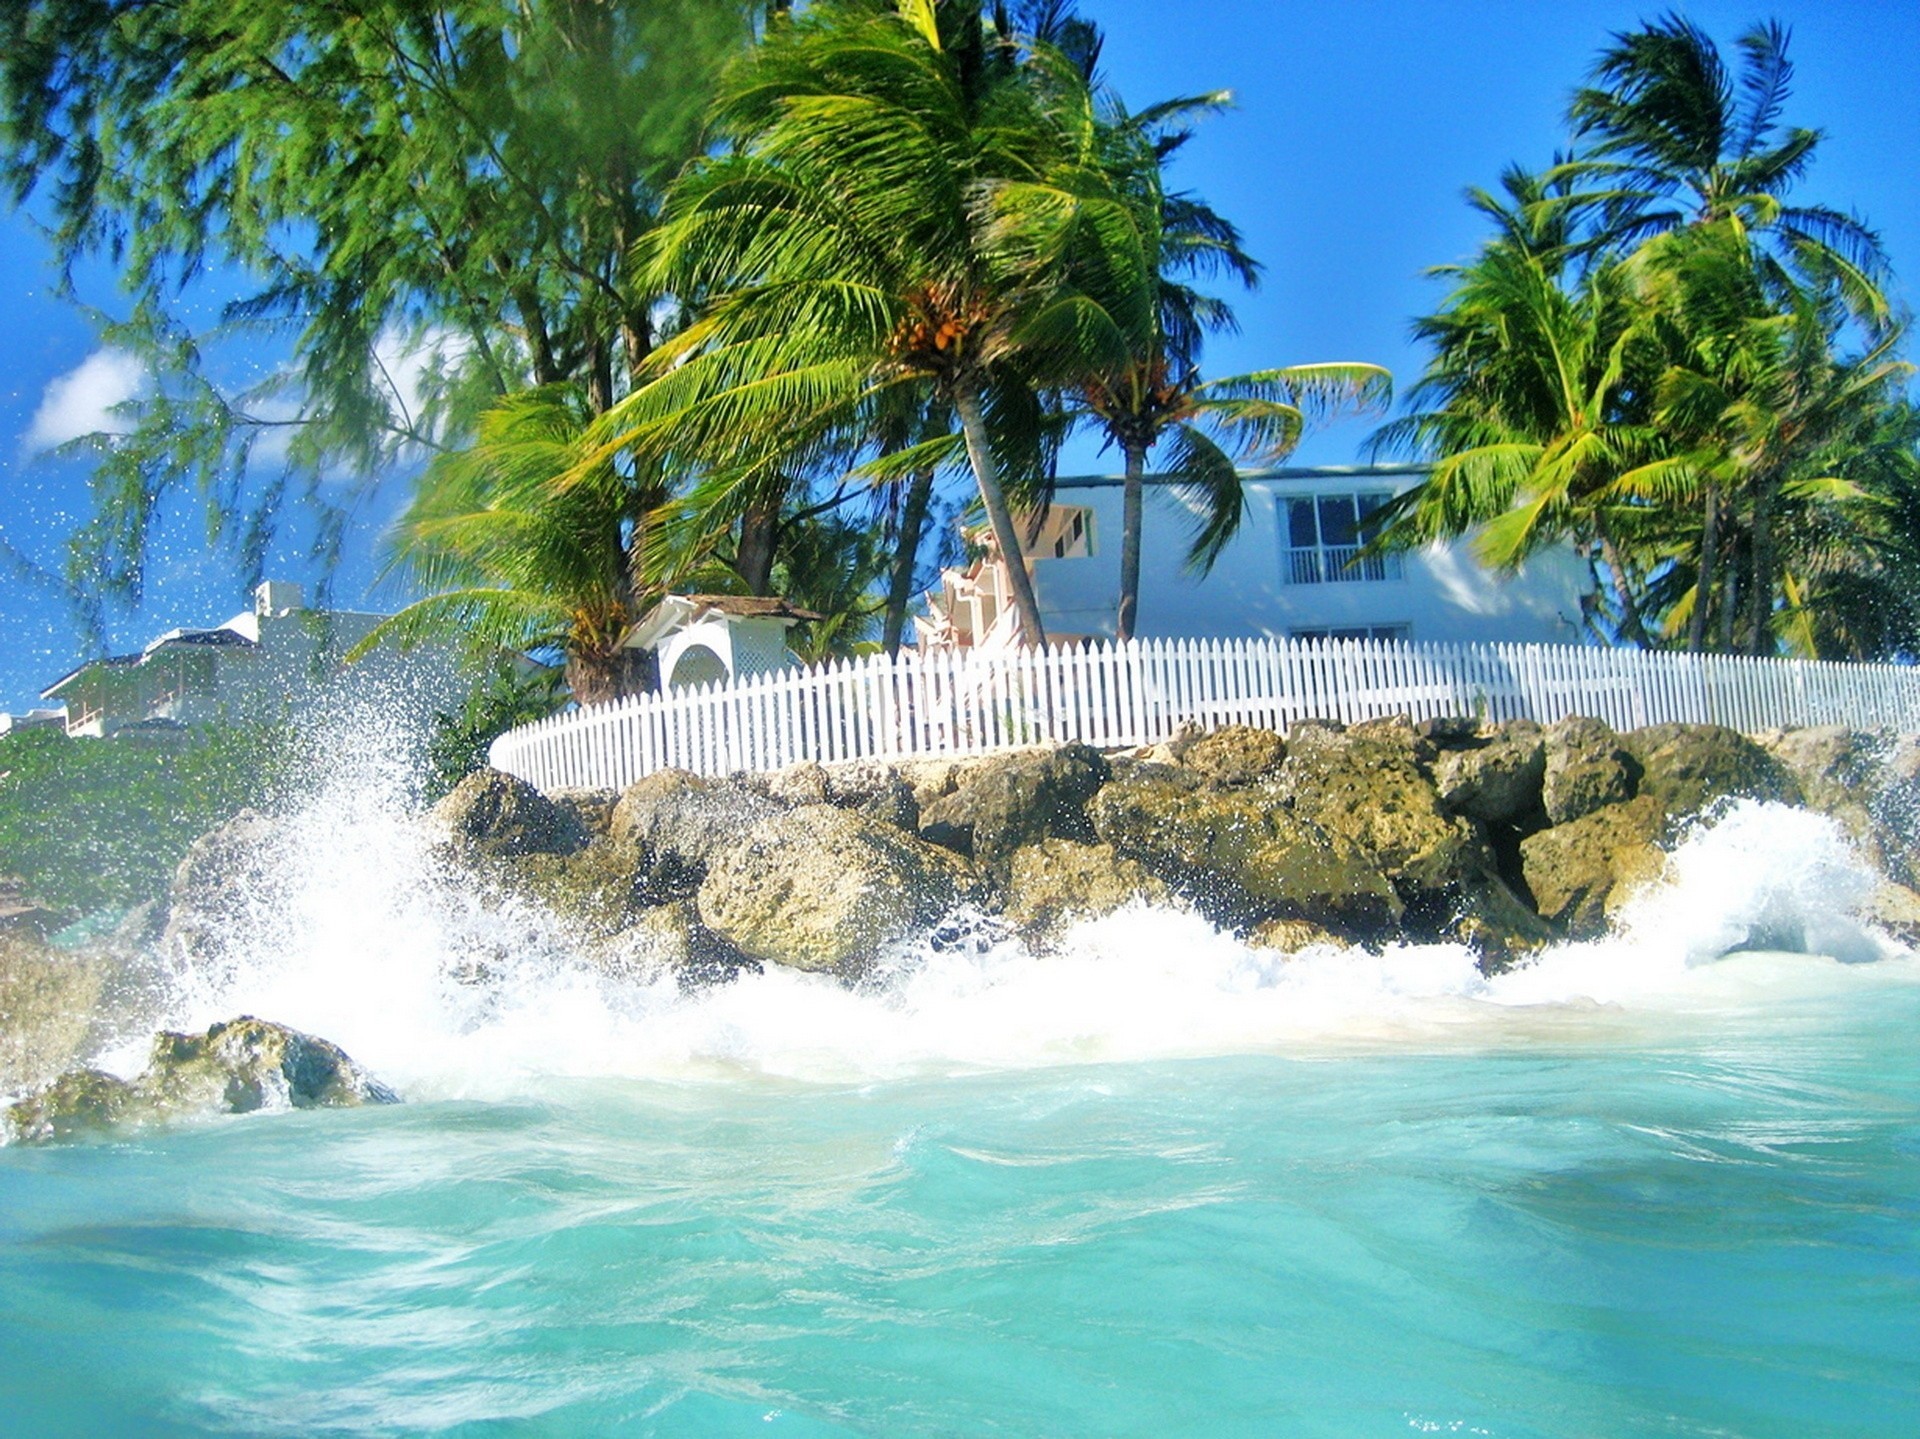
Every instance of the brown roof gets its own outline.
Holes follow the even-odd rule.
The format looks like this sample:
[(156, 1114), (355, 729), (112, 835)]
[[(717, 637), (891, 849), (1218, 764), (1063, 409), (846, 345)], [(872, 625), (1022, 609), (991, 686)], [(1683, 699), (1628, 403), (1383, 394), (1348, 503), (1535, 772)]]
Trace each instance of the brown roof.
[(781, 597), (693, 594), (681, 597), (704, 609), (713, 609), (725, 614), (741, 617), (769, 617), (817, 620), (824, 618), (821, 614), (793, 606)]

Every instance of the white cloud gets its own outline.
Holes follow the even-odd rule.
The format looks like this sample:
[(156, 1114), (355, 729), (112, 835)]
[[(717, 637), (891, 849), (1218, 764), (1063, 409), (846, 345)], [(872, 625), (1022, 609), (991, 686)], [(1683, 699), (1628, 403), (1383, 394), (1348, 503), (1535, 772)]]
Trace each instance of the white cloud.
[(122, 350), (107, 348), (96, 351), (74, 369), (48, 382), (24, 441), (30, 450), (43, 450), (95, 432), (123, 433), (129, 428), (125, 419), (112, 413), (114, 407), (138, 396), (147, 385), (148, 375), (138, 358)]
[(449, 370), (456, 368), (472, 349), (469, 339), (446, 327), (430, 327), (412, 336), (390, 325), (379, 334), (374, 349), (376, 372), (387, 378), (390, 404), (397, 422), (419, 424), (424, 407), (429, 373), (436, 366)]

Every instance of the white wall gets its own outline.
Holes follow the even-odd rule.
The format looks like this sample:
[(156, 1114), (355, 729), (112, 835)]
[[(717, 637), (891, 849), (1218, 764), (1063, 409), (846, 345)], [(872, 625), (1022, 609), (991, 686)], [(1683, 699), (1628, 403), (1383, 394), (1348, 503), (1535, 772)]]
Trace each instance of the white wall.
[[(1465, 544), (1440, 545), (1401, 556), (1401, 579), (1285, 584), (1285, 498), (1389, 488), (1400, 493), (1420, 478), (1403, 467), (1357, 468), (1350, 471), (1283, 472), (1246, 481), (1247, 510), (1239, 532), (1206, 578), (1198, 580), (1183, 567), (1196, 522), (1172, 487), (1149, 481), (1146, 494), (1137, 634), (1141, 637), (1283, 637), (1305, 631), (1372, 626), (1404, 626), (1406, 638), (1416, 642), (1579, 642), (1580, 599), (1589, 582), (1586, 568), (1570, 548), (1544, 553), (1512, 577), (1495, 577), (1477, 565)], [(1093, 511), (1093, 554), (1087, 558), (1035, 560), (1032, 571), (1050, 638), (1110, 637), (1115, 630), (1123, 493), (1118, 482), (1065, 480), (1057, 487), (1056, 504), (1086, 506)]]

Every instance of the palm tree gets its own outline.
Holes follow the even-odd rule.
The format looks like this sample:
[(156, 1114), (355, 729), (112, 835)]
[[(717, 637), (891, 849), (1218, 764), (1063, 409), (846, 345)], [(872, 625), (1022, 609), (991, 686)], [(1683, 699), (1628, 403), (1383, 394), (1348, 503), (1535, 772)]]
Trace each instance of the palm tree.
[(1233, 327), (1231, 309), (1192, 282), (1223, 274), (1251, 288), (1259, 275), (1234, 226), (1199, 199), (1165, 186), (1165, 166), (1191, 135), (1191, 120), (1224, 107), (1230, 97), (1217, 93), (1169, 101), (1133, 116), (1109, 100), (1087, 150), (1063, 156), (1056, 168), (1037, 180), (1013, 182), (1003, 193), (1011, 232), (1036, 258), (1061, 262), (1064, 282), (1028, 321), (1023, 338), (1032, 347), (1058, 346), (1067, 365), (1091, 351), (1097, 361), (1067, 395), (1073, 416), (1095, 422), (1126, 461), (1117, 637), (1133, 638), (1137, 612), (1145, 469), (1151, 454), (1163, 441), (1172, 444), (1172, 467), (1198, 497), (1203, 518), (1188, 557), (1203, 572), (1236, 532), (1244, 508), (1239, 468), (1246, 463), (1278, 463), (1297, 445), (1309, 417), (1344, 406), (1381, 404), (1391, 393), (1391, 377), (1376, 365), (1324, 364), (1271, 369), (1207, 382), (1198, 364), (1204, 335)]
[(1664, 457), (1659, 436), (1648, 424), (1644, 397), (1655, 362), (1628, 266), (1610, 258), (1580, 268), (1571, 193), (1563, 183), (1514, 169), (1503, 177), (1505, 200), (1475, 190), (1470, 201), (1496, 224), (1496, 234), (1470, 263), (1434, 270), (1456, 283), (1439, 312), (1416, 321), (1414, 334), (1434, 349), (1427, 370), (1408, 395), (1414, 411), (1377, 431), (1371, 448), (1432, 462), (1429, 478), (1388, 507), (1379, 545), (1398, 547), (1476, 532), (1476, 551), (1495, 568), (1513, 568), (1547, 544), (1569, 540), (1607, 572), (1613, 592), (1613, 622), (1622, 637), (1642, 646), (1652, 643), (1637, 594), (1645, 571), (1635, 552), (1644, 529), (1640, 503), (1618, 485), (1623, 476)]
[(1856, 217), (1822, 206), (1789, 205), (1786, 195), (1810, 167), (1822, 133), (1802, 127), (1782, 128), (1781, 115), (1791, 93), (1793, 67), (1787, 55), (1789, 32), (1776, 21), (1753, 27), (1737, 40), (1742, 59), (1738, 77), (1729, 71), (1711, 37), (1692, 22), (1671, 14), (1634, 32), (1617, 35), (1569, 106), (1575, 137), (1593, 142), (1584, 154), (1559, 168), (1578, 187), (1603, 186), (1587, 198), (1603, 204), (1603, 224), (1594, 244), (1621, 251), (1649, 237), (1695, 226), (1731, 222), (1766, 238), (1765, 266), (1774, 272), (1813, 271), (1834, 281), (1856, 315), (1874, 325), (1887, 324), (1892, 313), (1879, 284), (1887, 266), (1877, 235)]
[[(852, 419), (889, 389), (924, 387), (959, 419), (959, 434), (905, 449), (897, 463), (924, 466), (963, 449), (1003, 555), (1019, 556), (1007, 488), (1032, 486), (1040, 472), (1044, 428), (1035, 386), (1064, 378), (1065, 357), (1023, 342), (1023, 321), (1052, 282), (1007, 235), (1001, 194), (1010, 182), (1041, 176), (1060, 154), (1082, 146), (1094, 123), (1092, 94), (1073, 65), (1041, 43), (1015, 44), (968, 6), (901, 0), (897, 8), (869, 3), (823, 3), (770, 27), (763, 43), (728, 72), (717, 114), (731, 151), (693, 166), (674, 188), (661, 223), (639, 252), (643, 271), (689, 303), (697, 316), (648, 363), (649, 382), (610, 415), (593, 458), (617, 448), (690, 457), (734, 483)], [(1025, 643), (1046, 642), (1030, 578), (1018, 562), (1008, 565)]]
[(475, 652), (560, 650), (573, 698), (585, 706), (654, 686), (644, 657), (620, 644), (650, 594), (637, 578), (654, 514), (667, 498), (664, 485), (628, 472), (599, 475), (595, 484), (559, 486), (554, 481), (572, 466), (592, 413), (588, 397), (575, 387), (551, 386), (509, 395), (481, 415), (470, 447), (441, 455), (428, 468), (390, 536), (387, 574), (402, 572), (430, 593), (382, 623), (354, 649), (353, 658), (386, 641), (409, 645), (429, 636), (457, 635)]

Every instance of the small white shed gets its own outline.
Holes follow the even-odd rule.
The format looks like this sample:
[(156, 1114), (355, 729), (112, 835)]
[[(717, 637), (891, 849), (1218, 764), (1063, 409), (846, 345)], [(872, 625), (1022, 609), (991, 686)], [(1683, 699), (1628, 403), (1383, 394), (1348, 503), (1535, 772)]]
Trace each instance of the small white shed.
[(725, 679), (742, 679), (793, 667), (796, 661), (786, 644), (786, 631), (798, 622), (822, 618), (814, 612), (799, 609), (776, 597), (712, 595), (670, 595), (638, 621), (622, 643), (625, 648), (656, 651), (663, 689), (679, 689)]

